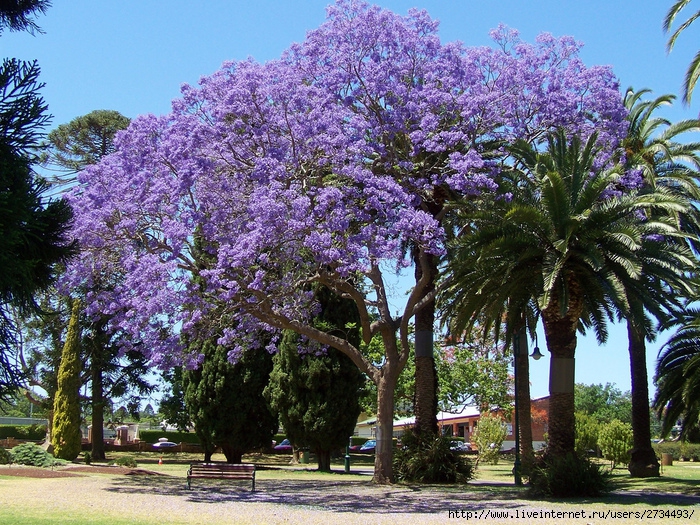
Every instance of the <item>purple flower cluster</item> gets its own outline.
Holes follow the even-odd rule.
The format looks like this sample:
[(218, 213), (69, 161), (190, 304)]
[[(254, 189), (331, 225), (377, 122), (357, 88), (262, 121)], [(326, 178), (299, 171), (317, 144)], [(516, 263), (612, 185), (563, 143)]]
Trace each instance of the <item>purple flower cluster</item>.
[[(117, 152), (80, 174), (80, 186), (70, 198), (76, 213), (75, 235), (83, 250), (67, 274), (65, 287), (82, 286), (101, 275), (117, 275), (114, 286), (90, 294), (89, 311), (111, 314), (111, 329), (123, 332), (125, 344), (139, 348), (161, 367), (180, 361), (196, 364), (198, 356), (183, 356), (183, 336), (199, 336), (204, 329), (232, 347), (232, 358), (251, 345), (257, 328), (291, 328), (315, 338), (305, 322), (314, 308), (310, 285), (321, 282), (356, 300), (366, 333), (384, 324), (393, 326), (379, 267), (409, 267), (406, 246), (415, 246), (423, 253), (442, 254), (444, 233), (436, 219), (420, 206), (439, 185), (467, 195), (492, 189), (489, 143), (519, 139), (537, 141), (558, 126), (586, 136), (597, 131), (601, 145), (611, 153), (626, 130), (625, 114), (615, 77), (607, 67), (586, 68), (578, 57), (579, 45), (568, 38), (540, 37), (535, 44), (525, 44), (504, 27), (494, 32), (494, 48), (469, 48), (457, 43), (442, 44), (435, 23), (425, 12), (411, 11), (407, 17), (351, 0), (341, 0), (329, 9), (327, 21), (275, 61), (262, 64), (251, 61), (228, 63), (195, 86), (184, 86), (169, 115), (139, 117), (117, 138)], [(419, 290), (414, 290), (402, 315), (411, 318)]]

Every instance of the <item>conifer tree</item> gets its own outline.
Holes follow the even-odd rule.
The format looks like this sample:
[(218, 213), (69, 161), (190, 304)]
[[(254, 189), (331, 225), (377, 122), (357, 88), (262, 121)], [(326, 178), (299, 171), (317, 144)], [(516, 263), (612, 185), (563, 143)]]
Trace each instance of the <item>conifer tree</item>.
[(63, 350), (58, 376), (58, 387), (54, 401), (54, 419), (52, 433), (52, 443), (55, 456), (62, 459), (71, 460), (76, 459), (81, 449), (80, 413), (79, 396), (81, 364), (80, 359), (80, 332), (79, 328), (80, 302), (76, 300), (73, 303), (66, 341)]
[(185, 394), (185, 404), (196, 431), (205, 449), (205, 461), (210, 461), (212, 452), (217, 446), (221, 448), (228, 463), (241, 463), (243, 454), (258, 448), (269, 447), (278, 424), (262, 394), (272, 369), (272, 356), (263, 348), (245, 352), (234, 365), (229, 360), (229, 349), (215, 343), (216, 337), (199, 344), (193, 344), (189, 347), (204, 354), (204, 360), (199, 369), (183, 371), (182, 381)]
[[(361, 410), (359, 398), (366, 379), (356, 366), (347, 356), (332, 348), (322, 349), (292, 331), (285, 331), (278, 353), (274, 358), (275, 365), (265, 392), (273, 407), (277, 411), (288, 438), (296, 446), (307, 446), (316, 454), (319, 471), (330, 471), (331, 453), (345, 446), (352, 434)], [(352, 301), (340, 298), (324, 287), (315, 293), (323, 309), (314, 322), (328, 332), (336, 331), (359, 344), (358, 317)]]

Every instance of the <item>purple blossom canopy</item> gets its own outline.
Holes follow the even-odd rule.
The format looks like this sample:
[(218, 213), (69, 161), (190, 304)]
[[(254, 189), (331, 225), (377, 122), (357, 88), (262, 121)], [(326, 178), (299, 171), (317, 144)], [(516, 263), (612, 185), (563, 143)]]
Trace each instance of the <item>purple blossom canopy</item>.
[[(236, 354), (252, 343), (256, 327), (301, 326), (313, 310), (311, 283), (325, 284), (381, 311), (381, 269), (409, 267), (406, 246), (417, 246), (423, 253), (442, 254), (444, 233), (440, 225), (420, 204), (439, 186), (464, 194), (490, 190), (495, 146), (520, 138), (536, 142), (558, 126), (586, 136), (597, 130), (600, 142), (611, 154), (626, 130), (625, 115), (616, 79), (608, 67), (585, 67), (577, 56), (580, 46), (571, 39), (541, 35), (533, 45), (519, 41), (516, 33), (501, 27), (494, 32), (495, 47), (469, 48), (457, 43), (441, 44), (436, 23), (423, 11), (412, 11), (405, 17), (361, 3), (343, 0), (329, 8), (327, 21), (275, 61), (260, 64), (251, 60), (228, 63), (195, 86), (184, 85), (168, 116), (139, 116), (116, 140), (117, 151), (80, 174), (80, 186), (70, 197), (76, 213), (75, 233), (84, 251), (67, 273), (66, 287), (87, 286), (89, 312), (110, 314), (111, 325), (162, 367), (181, 361), (196, 363), (198, 356), (183, 356), (183, 338), (217, 332)], [(91, 286), (104, 274), (119, 276), (108, 289)], [(403, 315), (413, 314), (410, 303)]]

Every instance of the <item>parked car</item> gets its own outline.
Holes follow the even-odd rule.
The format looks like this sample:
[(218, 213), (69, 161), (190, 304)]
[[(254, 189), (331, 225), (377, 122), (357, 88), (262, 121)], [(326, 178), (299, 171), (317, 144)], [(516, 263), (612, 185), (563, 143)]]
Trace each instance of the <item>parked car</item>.
[(370, 453), (371, 453), (375, 452), (376, 446), (376, 440), (368, 440), (360, 447), (359, 452)]
[(464, 452), (471, 451), (471, 444), (460, 441), (454, 440), (455, 441), (451, 441), (450, 448), (451, 450), (459, 452)]
[(280, 444), (274, 446), (273, 449), (276, 451), (287, 451), (291, 452), (292, 450), (292, 446), (289, 440), (288, 439), (284, 439)]
[(170, 448), (178, 446), (177, 443), (172, 442), (168, 441), (159, 441), (159, 442), (152, 444), (153, 448), (159, 449), (166, 448)]

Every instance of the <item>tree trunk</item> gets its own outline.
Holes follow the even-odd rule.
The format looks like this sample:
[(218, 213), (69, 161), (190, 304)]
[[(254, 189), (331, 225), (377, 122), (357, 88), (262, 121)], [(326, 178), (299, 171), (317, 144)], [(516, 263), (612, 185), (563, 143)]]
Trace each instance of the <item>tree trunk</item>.
[(650, 415), (645, 339), (642, 331), (638, 330), (634, 322), (628, 321), (627, 325), (631, 374), (633, 446), (631, 454), (631, 460), (628, 468), (632, 477), (658, 477), (660, 473), (660, 466), (651, 444)]
[(92, 407), (92, 443), (91, 454), (93, 460), (106, 460), (105, 452), (103, 426), (104, 427), (103, 376), (101, 367), (95, 361), (93, 356), (91, 375), (92, 391), (91, 401)]
[(549, 423), (548, 427), (549, 441), (547, 453), (557, 457), (563, 457), (570, 453), (575, 453), (575, 419), (574, 386), (575, 377), (574, 362), (574, 357), (576, 346), (576, 331), (579, 317), (577, 309), (572, 307), (573, 300), (570, 299), (569, 310), (565, 318), (559, 315), (560, 308), (556, 301), (543, 310), (542, 315), (548, 349), (551, 353), (549, 390), (550, 394), (549, 405)]
[(376, 443), (374, 471), (373, 482), (379, 484), (388, 484), (393, 483), (393, 469), (392, 465), (393, 445), (394, 392), (397, 378), (392, 375), (382, 375), (377, 385), (378, 394), (377, 409), (377, 420)]
[(531, 404), (530, 397), (529, 374), (529, 360), (526, 329), (519, 330), (519, 351), (515, 357), (517, 361), (517, 376), (515, 384), (515, 393), (518, 402), (519, 430), (521, 459), (524, 472), (528, 472), (534, 459), (534, 454), (532, 442)]
[(242, 463), (242, 459), (243, 451), (240, 450), (229, 444), (221, 444), (220, 446), (226, 458), (226, 463), (238, 464)]
[(318, 470), (322, 472), (331, 472), (331, 451), (327, 450), (317, 450), (315, 451), (317, 458)]
[[(415, 315), (415, 397), (414, 410), (416, 419), (415, 428), (418, 435), (429, 434), (435, 436), (438, 432), (437, 409), (437, 374), (435, 365), (433, 345), (433, 334), (435, 318), (435, 301), (431, 301)], [(436, 257), (430, 256), (430, 270), (431, 278), (429, 283), (424, 290), (424, 296), (433, 291), (438, 273)], [(421, 279), (423, 272), (416, 252), (414, 252), (415, 274), (416, 283)]]

